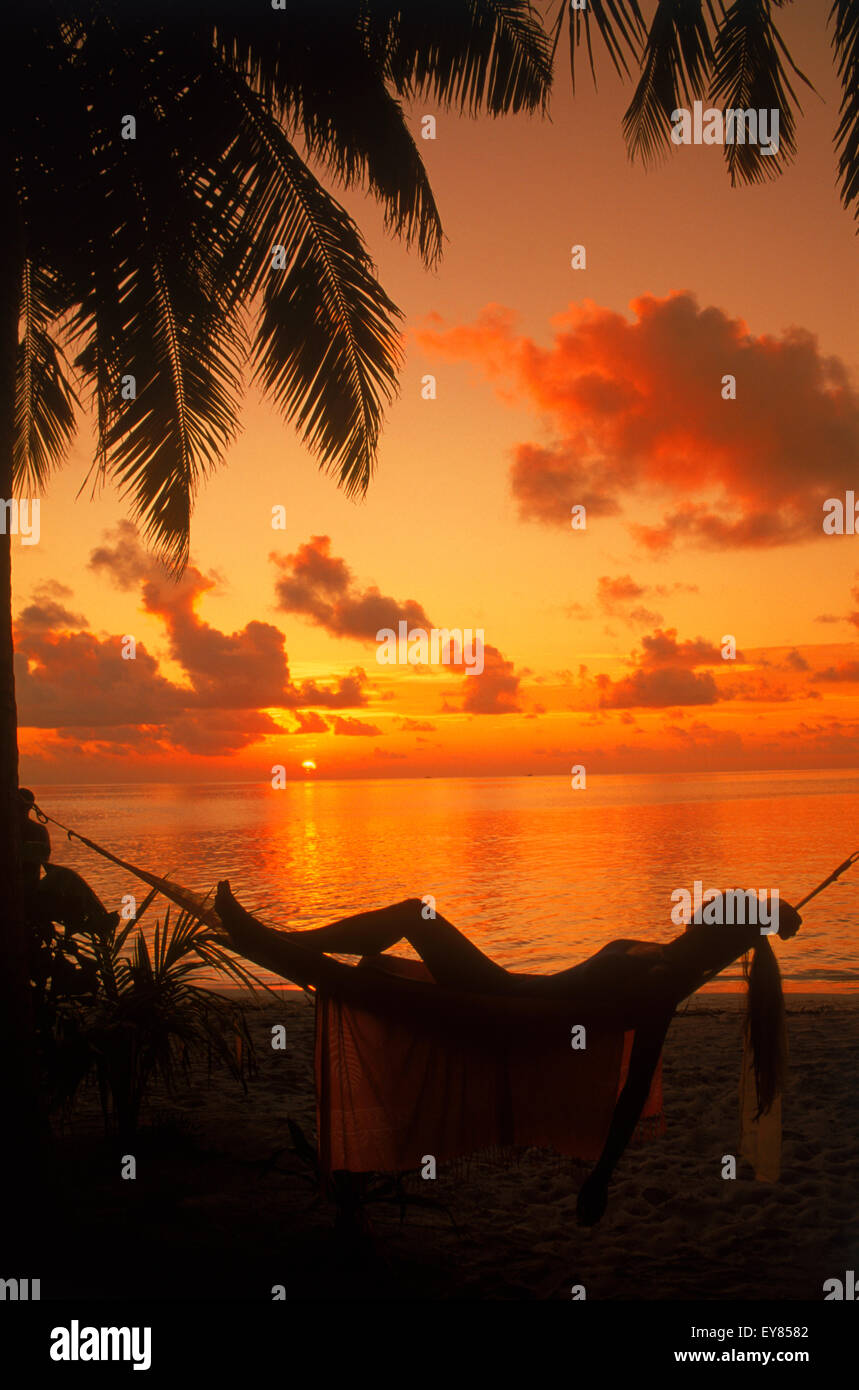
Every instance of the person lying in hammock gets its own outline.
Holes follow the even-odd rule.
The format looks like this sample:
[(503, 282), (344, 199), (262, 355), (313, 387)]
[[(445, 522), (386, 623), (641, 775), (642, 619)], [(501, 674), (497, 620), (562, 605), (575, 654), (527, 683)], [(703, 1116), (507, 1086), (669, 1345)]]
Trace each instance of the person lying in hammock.
[[(426, 920), (419, 897), (351, 916), (317, 929), (285, 933), (267, 928), (238, 904), (227, 881), (219, 883), (214, 908), (232, 947), (255, 962), (303, 986), (328, 991), (350, 1003), (443, 1028), (446, 1019), (475, 1029), (556, 1028), (560, 1019), (607, 1030), (635, 1030), (626, 1082), (617, 1103), (603, 1152), (580, 1191), (577, 1208), (579, 1224), (594, 1225), (605, 1211), (609, 1179), (634, 1130), (646, 1101), (668, 1027), (679, 1003), (749, 950), (755, 951), (748, 977), (747, 1027), (753, 1056), (759, 1115), (768, 1111), (780, 1089), (783, 1066), (783, 1003), (778, 966), (768, 939), (757, 922), (733, 924), (733, 915), (722, 910), (720, 924), (694, 921), (682, 935), (665, 944), (629, 938), (614, 939), (584, 962), (547, 976), (512, 972), (493, 961), (441, 914)], [(432, 976), (434, 984), (387, 973), (380, 954), (404, 939), (414, 948)], [(802, 919), (789, 903), (777, 903), (778, 934), (786, 940), (797, 933)], [(329, 953), (363, 956), (359, 968), (331, 959)]]

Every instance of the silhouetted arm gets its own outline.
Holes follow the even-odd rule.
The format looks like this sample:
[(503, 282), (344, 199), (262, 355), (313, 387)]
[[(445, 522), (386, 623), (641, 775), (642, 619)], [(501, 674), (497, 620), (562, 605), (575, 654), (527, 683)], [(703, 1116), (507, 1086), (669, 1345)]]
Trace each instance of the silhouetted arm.
[(618, 1099), (602, 1154), (580, 1190), (577, 1205), (578, 1223), (585, 1226), (595, 1225), (601, 1218), (606, 1208), (609, 1181), (636, 1128), (649, 1093), (652, 1080), (674, 1011), (667, 1016), (636, 1029), (626, 1082)]

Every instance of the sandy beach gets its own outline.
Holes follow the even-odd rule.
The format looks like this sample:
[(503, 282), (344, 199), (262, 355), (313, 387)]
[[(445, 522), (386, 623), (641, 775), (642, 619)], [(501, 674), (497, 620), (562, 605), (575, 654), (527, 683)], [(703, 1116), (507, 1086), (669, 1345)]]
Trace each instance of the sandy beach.
[[(824, 1281), (859, 1266), (859, 1108), (854, 1069), (859, 1047), (859, 999), (845, 995), (790, 995), (787, 1000), (791, 1060), (784, 1100), (782, 1177), (776, 1185), (757, 1182), (744, 1164), (733, 1182), (721, 1178), (722, 1155), (738, 1152), (737, 1088), (741, 1055), (741, 995), (699, 995), (672, 1023), (664, 1051), (665, 1136), (627, 1151), (613, 1183), (608, 1211), (597, 1228), (578, 1228), (574, 1204), (582, 1171), (556, 1155), (531, 1150), (509, 1163), (480, 1158), (441, 1170), (435, 1183), (410, 1178), (405, 1190), (439, 1205), (407, 1206), (403, 1221), (397, 1204), (375, 1201), (370, 1208), (376, 1254), (343, 1252), (333, 1233), (334, 1208), (319, 1196), (309, 1166), (293, 1150), (286, 1122), (290, 1116), (314, 1142), (313, 1006), (293, 991), (249, 1014), (259, 1065), (246, 1093), (225, 1075), (198, 1066), (187, 1089), (172, 1097), (154, 1096), (137, 1146), (138, 1176), (134, 1183), (118, 1181), (116, 1148), (104, 1142), (95, 1094), (87, 1091), (59, 1142), (65, 1185), (75, 1195), (69, 1235), (85, 1234), (86, 1255), (56, 1266), (42, 1296), (147, 1294), (151, 1297), (270, 1299), (277, 1283), (289, 1298), (570, 1299), (572, 1285), (584, 1285), (587, 1298), (603, 1300), (761, 1299), (822, 1300)], [(105, 1278), (105, 1262), (132, 1241), (134, 1260), (121, 1259), (122, 1278)], [(285, 1024), (288, 1044), (282, 1052), (271, 1048), (271, 1027)]]

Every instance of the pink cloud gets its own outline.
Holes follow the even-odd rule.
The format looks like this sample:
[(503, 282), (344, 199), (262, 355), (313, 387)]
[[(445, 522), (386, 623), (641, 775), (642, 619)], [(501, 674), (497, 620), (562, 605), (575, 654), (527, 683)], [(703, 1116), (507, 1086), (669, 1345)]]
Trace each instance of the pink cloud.
[[(428, 632), (435, 626), (420, 603), (413, 599), (399, 600), (384, 594), (375, 586), (361, 587), (344, 560), (331, 554), (331, 541), (328, 536), (315, 535), (290, 556), (270, 556), (280, 573), (275, 585), (279, 609), (300, 615), (334, 635), (376, 642), (376, 633), (386, 628), (397, 633), (400, 620)], [(517, 700), (520, 681), (512, 663), (494, 646), (484, 644), (484, 670), (478, 675), (464, 675), (462, 690), (462, 711), (478, 714), (506, 714), (520, 709)], [(464, 671), (464, 663), (450, 662), (451, 671)]]
[[(415, 336), (429, 354), (477, 363), (503, 398), (532, 404), (554, 437), (549, 443), (523, 442), (515, 447), (511, 487), (523, 518), (569, 528), (571, 505), (584, 502), (591, 518), (628, 512), (630, 503), (663, 497), (671, 500), (657, 526), (630, 525), (642, 544), (656, 553), (680, 542), (717, 549), (775, 546), (822, 535), (822, 503), (853, 485), (859, 442), (859, 398), (840, 359), (822, 354), (812, 333), (794, 326), (777, 336), (751, 334), (746, 324), (715, 307), (701, 308), (689, 292), (634, 298), (631, 319), (585, 300), (553, 318), (553, 342), (546, 348), (517, 331), (515, 314), (493, 304), (471, 325), (445, 326), (436, 316)], [(737, 378), (736, 400), (722, 400), (721, 379), (729, 374)]]
[(383, 732), (377, 725), (357, 719), (348, 717), (334, 716), (332, 723), (333, 732), (338, 735), (361, 736), (378, 736)]

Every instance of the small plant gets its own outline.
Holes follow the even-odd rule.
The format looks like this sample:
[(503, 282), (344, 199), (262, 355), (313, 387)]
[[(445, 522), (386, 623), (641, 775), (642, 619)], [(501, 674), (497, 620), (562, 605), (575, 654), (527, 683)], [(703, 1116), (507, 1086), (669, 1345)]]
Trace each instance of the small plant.
[(171, 909), (154, 929), (151, 951), (138, 923), (154, 897), (154, 890), (144, 901), (134, 919), (120, 927), (117, 913), (90, 913), (85, 922), (47, 940), (42, 930), (37, 996), (43, 1063), (54, 1107), (69, 1107), (85, 1078), (96, 1076), (106, 1128), (117, 1132), (123, 1142), (136, 1133), (143, 1101), (156, 1078), (172, 1093), (179, 1081), (188, 1081), (191, 1061), (199, 1054), (222, 1064), (246, 1090), (245, 1075), (254, 1071), (254, 1050), (242, 1006), (200, 983), (201, 973), (214, 971), (248, 988), (260, 982), (225, 950), (213, 930), (188, 910), (180, 910), (171, 923)]

